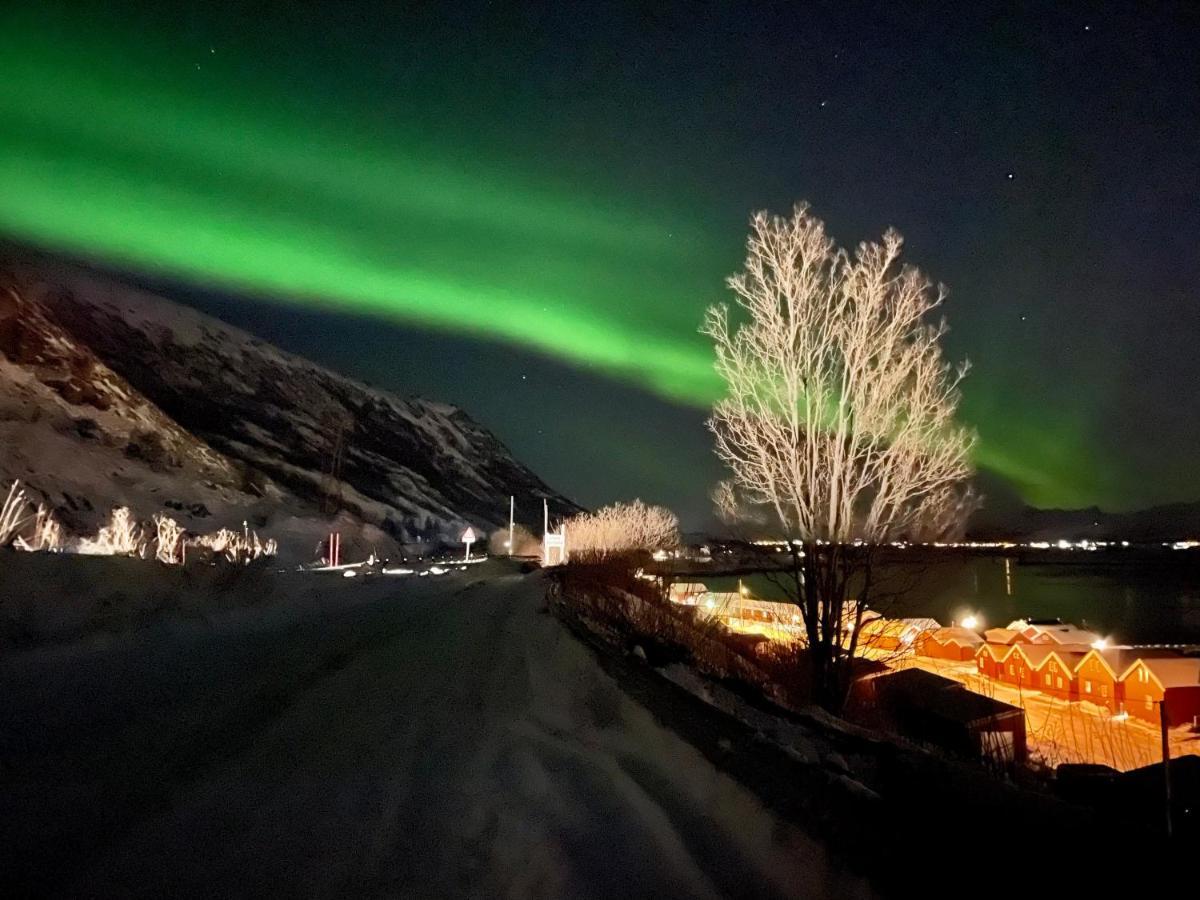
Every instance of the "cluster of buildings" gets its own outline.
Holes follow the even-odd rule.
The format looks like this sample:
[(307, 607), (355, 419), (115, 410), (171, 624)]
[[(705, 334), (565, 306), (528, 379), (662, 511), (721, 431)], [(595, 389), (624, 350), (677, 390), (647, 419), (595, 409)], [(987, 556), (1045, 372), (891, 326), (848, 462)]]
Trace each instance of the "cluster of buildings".
[(1005, 628), (992, 628), (980, 633), (960, 625), (922, 632), (911, 644), (916, 655), (960, 661), (973, 661), (980, 677), (1019, 688), (1036, 691), (1071, 702), (1084, 700), (1108, 709), (1114, 714), (1129, 714), (1157, 724), (1164, 710), (1170, 725), (1200, 724), (1200, 657), (1183, 655), (1178, 649), (1153, 647), (1109, 647), (1098, 635), (1069, 624), (1016, 622)]
[[(1178, 649), (1154, 647), (1109, 647), (1099, 634), (1060, 621), (1014, 621), (1004, 628), (991, 628), (980, 633), (970, 621), (947, 628), (932, 618), (890, 619), (865, 611), (857, 644), (861, 652), (879, 655), (910, 650), (918, 656), (962, 662), (973, 662), (981, 678), (1073, 702), (1087, 701), (1119, 715), (1127, 714), (1158, 724), (1164, 710), (1170, 725), (1200, 725), (1200, 656), (1186, 656)], [(746, 591), (712, 592), (701, 582), (670, 584), (668, 597), (676, 603), (701, 607), (736, 631), (757, 633), (775, 639), (802, 638), (804, 630), (798, 609), (792, 604), (753, 598)], [(854, 627), (847, 621), (847, 633)]]

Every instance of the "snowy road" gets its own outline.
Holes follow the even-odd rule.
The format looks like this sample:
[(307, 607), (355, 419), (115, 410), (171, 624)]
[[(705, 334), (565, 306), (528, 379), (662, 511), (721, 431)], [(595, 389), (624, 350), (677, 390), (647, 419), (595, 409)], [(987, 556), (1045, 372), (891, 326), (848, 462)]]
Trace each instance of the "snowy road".
[(228, 613), (213, 621), (158, 626), (121, 637), (11, 656), (0, 662), (0, 751), (5, 787), (0, 806), (0, 863), (28, 892), (99, 896), (611, 896), (851, 896), (862, 886), (830, 869), (821, 846), (767, 812), (757, 800), (625, 695), (585, 647), (542, 610), (542, 579), (491, 566), (440, 578), (329, 580), (326, 595), (287, 607)]

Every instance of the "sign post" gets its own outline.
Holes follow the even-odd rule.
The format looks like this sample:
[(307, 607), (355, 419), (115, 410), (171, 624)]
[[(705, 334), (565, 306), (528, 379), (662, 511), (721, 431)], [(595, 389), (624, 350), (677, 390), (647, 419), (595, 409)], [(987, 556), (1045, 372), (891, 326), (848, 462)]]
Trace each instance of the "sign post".
[(471, 544), (477, 539), (472, 528), (468, 526), (462, 535), (461, 539), (466, 548), (464, 561), (470, 561)]

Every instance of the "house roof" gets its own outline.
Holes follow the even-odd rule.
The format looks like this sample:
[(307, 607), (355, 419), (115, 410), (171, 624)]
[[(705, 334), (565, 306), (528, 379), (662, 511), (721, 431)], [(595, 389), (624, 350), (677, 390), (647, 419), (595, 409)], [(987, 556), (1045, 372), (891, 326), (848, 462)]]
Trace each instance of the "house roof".
[(899, 637), (911, 629), (917, 632), (932, 632), (942, 628), (936, 619), (928, 618), (901, 618), (897, 619), (878, 617), (862, 623), (861, 634), (875, 636), (892, 636)]
[(677, 582), (670, 585), (670, 592), (678, 594), (690, 594), (703, 593), (707, 592), (707, 588), (705, 584), (697, 582)]
[(1183, 687), (1200, 687), (1200, 658), (1190, 657), (1153, 657), (1139, 659), (1129, 666), (1121, 676), (1122, 680), (1140, 663), (1145, 667), (1153, 678), (1164, 690)]
[(974, 631), (958, 626), (948, 626), (939, 628), (930, 634), (931, 638), (941, 644), (955, 643), (961, 646), (975, 647), (983, 643), (983, 639)]
[(1171, 658), (1179, 656), (1179, 652), (1171, 648), (1118, 646), (1103, 649), (1091, 648), (1079, 661), (1076, 666), (1077, 671), (1089, 657), (1094, 657), (1101, 662), (1114, 679), (1119, 679), (1141, 658)]
[(1014, 645), (1005, 645), (989, 643), (983, 643), (977, 651), (977, 655), (987, 652), (996, 662), (1002, 662), (1008, 658), (1015, 649)]
[(1041, 668), (1049, 658), (1056, 657), (1059, 661), (1069, 672), (1073, 672), (1089, 648), (1083, 647), (1064, 647), (1053, 644), (1022, 644), (1015, 647), (1015, 651), (1023, 656), (1033, 669), (1037, 670)]
[(913, 708), (925, 710), (941, 718), (969, 726), (976, 726), (1003, 718), (1024, 719), (1024, 713), (1020, 708), (969, 690), (957, 682), (920, 669), (912, 668), (877, 678), (876, 683), (880, 692)]
[(1101, 636), (1091, 631), (1079, 628), (1071, 624), (1061, 624), (1043, 625), (1031, 624), (1022, 632), (1032, 640), (1049, 639), (1060, 645), (1071, 644), (1080, 644), (1088, 646), (1099, 640)]
[(1003, 628), (991, 628), (984, 631), (984, 638), (990, 643), (1005, 645), (1011, 645), (1024, 635), (1019, 632), (1011, 629)]

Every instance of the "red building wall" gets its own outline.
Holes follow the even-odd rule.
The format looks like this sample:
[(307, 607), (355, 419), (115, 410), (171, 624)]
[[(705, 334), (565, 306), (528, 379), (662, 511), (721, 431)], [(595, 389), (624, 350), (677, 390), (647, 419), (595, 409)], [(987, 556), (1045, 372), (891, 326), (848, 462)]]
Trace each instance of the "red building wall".
[(1193, 724), (1195, 719), (1200, 716), (1200, 685), (1168, 688), (1165, 693), (1169, 724), (1173, 726)]
[(1139, 673), (1146, 671), (1143, 666), (1139, 665), (1130, 669), (1122, 680), (1125, 708), (1129, 714), (1156, 724), (1160, 721), (1160, 712), (1157, 704), (1163, 700), (1163, 691), (1153, 677), (1142, 678)]
[(1048, 656), (1036, 672), (1035, 677), (1037, 688), (1045, 693), (1058, 698), (1068, 700), (1074, 700), (1078, 699), (1077, 685), (1073, 673), (1056, 657)]
[[(1078, 696), (1080, 700), (1084, 700), (1107, 708), (1114, 713), (1120, 712), (1123, 695), (1121, 684), (1101, 661), (1094, 657), (1089, 657), (1083, 661), (1076, 673)], [(1090, 691), (1086, 689), (1090, 686)]]

